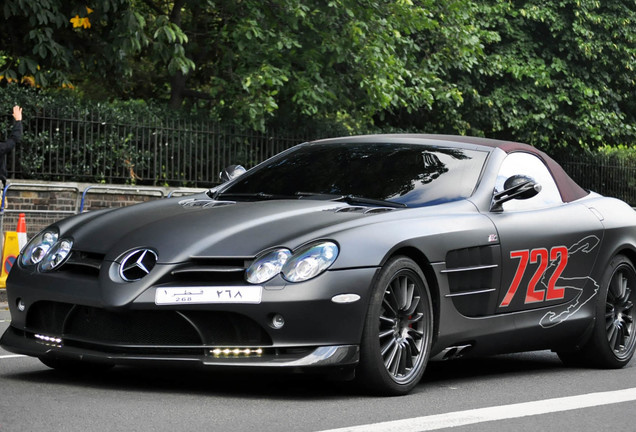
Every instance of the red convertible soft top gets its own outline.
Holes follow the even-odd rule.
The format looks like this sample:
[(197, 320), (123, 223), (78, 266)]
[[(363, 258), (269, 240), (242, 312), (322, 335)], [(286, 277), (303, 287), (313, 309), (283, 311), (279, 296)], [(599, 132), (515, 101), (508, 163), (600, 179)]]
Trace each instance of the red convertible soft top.
[(507, 153), (520, 152), (525, 152), (533, 154), (540, 158), (551, 172), (559, 190), (563, 201), (568, 202), (574, 201), (586, 196), (590, 193), (582, 188), (570, 178), (560, 165), (549, 156), (543, 152), (530, 145), (516, 142), (476, 137), (445, 135), (425, 135), (424, 137), (431, 139), (438, 139), (448, 141), (453, 141), (491, 147), (499, 148)]

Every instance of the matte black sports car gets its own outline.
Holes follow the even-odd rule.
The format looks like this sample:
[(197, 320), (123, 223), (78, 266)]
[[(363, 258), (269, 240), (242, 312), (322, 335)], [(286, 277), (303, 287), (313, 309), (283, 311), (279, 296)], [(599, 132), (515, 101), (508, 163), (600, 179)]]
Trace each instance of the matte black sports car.
[(321, 140), (298, 145), (264, 162), (215, 189), (192, 197), (167, 199), (120, 209), (86, 213), (52, 224), (28, 243), (6, 282), (12, 320), (0, 343), (6, 350), (38, 357), (52, 368), (98, 367), (119, 364), (177, 363), (215, 368), (254, 368), (341, 374), (380, 394), (404, 394), (419, 382), (429, 360), (545, 349), (553, 349), (565, 363), (617, 368), (629, 363), (635, 348), (633, 299), (636, 282), (636, 212), (625, 203), (581, 189), (550, 157), (527, 145), (479, 138), (427, 135), (378, 135)]

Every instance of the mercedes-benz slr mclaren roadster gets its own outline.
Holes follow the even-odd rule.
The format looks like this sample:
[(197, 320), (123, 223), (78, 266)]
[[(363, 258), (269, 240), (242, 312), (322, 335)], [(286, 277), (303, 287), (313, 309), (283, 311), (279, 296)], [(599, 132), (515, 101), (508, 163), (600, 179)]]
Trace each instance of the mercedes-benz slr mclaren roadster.
[(64, 369), (157, 364), (197, 365), (216, 369), (301, 371), (340, 375), (380, 394), (406, 394), (418, 384), (429, 360), (551, 349), (566, 363), (606, 368), (620, 368), (630, 361), (635, 349), (633, 297), (636, 284), (636, 212), (624, 202), (581, 189), (550, 157), (528, 145), (480, 138), (431, 135), (377, 135), (320, 140), (295, 146), (243, 173), (230, 171), (227, 183), (199, 195), (158, 200), (125, 208), (84, 213), (53, 224), (34, 237), (24, 249), (9, 275), (7, 289), (12, 322), (0, 342), (6, 350), (37, 357), (49, 367)]

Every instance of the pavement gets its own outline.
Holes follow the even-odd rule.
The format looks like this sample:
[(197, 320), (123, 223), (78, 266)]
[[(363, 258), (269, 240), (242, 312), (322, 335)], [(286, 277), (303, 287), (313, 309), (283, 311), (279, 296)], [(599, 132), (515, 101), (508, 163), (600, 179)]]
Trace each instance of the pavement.
[(6, 290), (4, 289), (0, 289), (0, 321), (2, 320), (9, 319), (8, 302), (7, 304)]

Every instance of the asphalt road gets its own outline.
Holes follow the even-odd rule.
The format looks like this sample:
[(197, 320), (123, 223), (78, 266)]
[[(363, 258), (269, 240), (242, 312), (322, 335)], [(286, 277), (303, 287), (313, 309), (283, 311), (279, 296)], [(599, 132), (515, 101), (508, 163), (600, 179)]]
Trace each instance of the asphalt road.
[[(179, 369), (141, 369), (117, 367), (99, 376), (65, 376), (47, 368), (36, 359), (12, 355), (0, 349), (0, 432), (48, 430), (53, 431), (252, 431), (256, 432), (319, 431), (363, 425), (357, 431), (395, 431), (451, 430), (455, 432), (502, 430), (526, 431), (549, 430), (564, 431), (635, 430), (632, 413), (636, 407), (636, 361), (623, 370), (602, 370), (565, 368), (554, 354), (546, 351), (431, 364), (420, 385), (409, 396), (388, 398), (372, 397), (356, 392), (350, 385), (304, 376), (223, 375)], [(8, 327), (8, 312), (0, 310), (0, 332)], [(615, 392), (628, 398), (623, 402), (610, 399), (614, 394), (599, 392)], [(406, 424), (382, 423), (406, 419)]]

